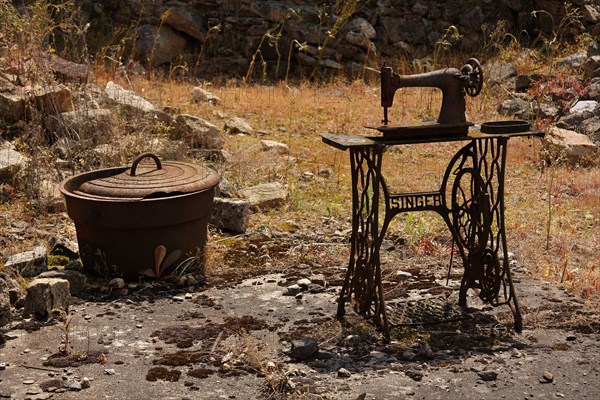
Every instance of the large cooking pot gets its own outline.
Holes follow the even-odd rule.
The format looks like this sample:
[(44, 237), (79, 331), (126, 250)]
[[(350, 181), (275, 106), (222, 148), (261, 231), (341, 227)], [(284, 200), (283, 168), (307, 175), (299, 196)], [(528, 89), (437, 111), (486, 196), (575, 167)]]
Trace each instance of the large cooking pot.
[(204, 249), (207, 238), (207, 222), (213, 207), (214, 188), (221, 179), (217, 173), (203, 166), (175, 161), (161, 162), (157, 156), (151, 153), (143, 153), (136, 158), (130, 167), (125, 166), (82, 173), (62, 181), (59, 188), (65, 197), (68, 215), (75, 223), (81, 258), (85, 270), (107, 277), (121, 276), (126, 279), (136, 279), (141, 274), (162, 275), (184, 263), (192, 262), (203, 265)]

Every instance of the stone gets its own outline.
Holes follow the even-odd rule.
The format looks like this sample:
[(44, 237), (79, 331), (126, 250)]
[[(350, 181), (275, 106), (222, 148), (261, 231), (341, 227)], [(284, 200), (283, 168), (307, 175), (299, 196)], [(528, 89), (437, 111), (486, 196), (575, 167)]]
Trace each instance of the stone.
[(477, 373), (480, 378), (484, 381), (494, 381), (497, 379), (498, 373), (494, 371), (489, 370), (485, 370)]
[(316, 339), (312, 337), (304, 337), (303, 339), (297, 340), (292, 341), (291, 346), (292, 346), (290, 351), (288, 354), (291, 358), (302, 361), (310, 358), (317, 354), (319, 348), (318, 343)]
[(164, 18), (164, 22), (176, 30), (184, 33), (201, 42), (205, 40), (206, 34), (202, 26), (202, 17), (189, 8), (177, 7), (175, 8), (170, 8), (163, 12)]
[(572, 106), (569, 111), (571, 113), (586, 113), (593, 114), (598, 105), (598, 102), (593, 100), (588, 100), (584, 101), (579, 101)]
[(38, 275), (47, 270), (47, 249), (43, 246), (36, 246), (31, 250), (12, 255), (5, 261), (5, 268), (12, 270), (24, 277), (33, 277)]
[(297, 53), (296, 56), (300, 64), (309, 66), (313, 66), (317, 64), (317, 59), (309, 55), (302, 53)]
[(340, 70), (344, 68), (343, 65), (333, 60), (329, 59), (322, 59), (320, 60), (319, 61), (319, 65), (321, 65), (327, 68), (335, 69)]
[(503, 102), (499, 105), (497, 110), (500, 115), (507, 116), (514, 116), (523, 119), (528, 119), (529, 112), (529, 102), (520, 98), (516, 97), (514, 98), (508, 99)]
[(79, 258), (79, 249), (78, 242), (69, 239), (61, 235), (55, 235), (50, 238), (48, 242), (50, 249), (50, 254), (54, 255), (63, 256), (73, 259)]
[(588, 80), (600, 76), (600, 55), (595, 55), (588, 58), (584, 64), (584, 77), (583, 75), (584, 80)]
[(488, 85), (500, 85), (507, 80), (512, 77), (516, 76), (517, 73), (515, 68), (512, 64), (503, 62), (499, 62), (495, 63), (491, 63), (491, 65), (486, 65), (484, 67), (488, 74)]
[(50, 278), (42, 278), (33, 280), (27, 287), (27, 293), (25, 301), (24, 315), (33, 315), (36, 319), (43, 320), (47, 319), (53, 309), (60, 309), (67, 310), (69, 305), (70, 290), (68, 281), (64, 279)]
[(112, 131), (113, 124), (111, 111), (107, 109), (82, 109), (84, 110), (70, 111), (55, 115), (51, 115), (46, 118), (46, 127), (52, 132), (62, 135), (66, 135), (70, 138), (78, 140), (85, 139), (91, 139), (95, 142), (100, 138), (108, 136)]
[(348, 31), (352, 32), (356, 32), (364, 35), (367, 39), (372, 40), (376, 38), (377, 34), (375, 28), (365, 19), (360, 17), (355, 17), (347, 23), (347, 27)]
[(579, 132), (588, 136), (591, 136), (600, 132), (600, 117), (592, 117), (581, 122), (581, 123), (578, 128)]
[(282, 155), (289, 154), (289, 147), (287, 144), (279, 142), (272, 140), (261, 140), (261, 144), (264, 151), (269, 151), (278, 154)]
[(0, 181), (12, 182), (17, 175), (19, 171), (23, 170), (26, 166), (29, 159), (18, 152), (9, 148), (5, 149), (0, 149)]
[(544, 371), (543, 375), (542, 376), (539, 381), (541, 382), (539, 383), (551, 383), (554, 381), (554, 377), (553, 374), (548, 371)]
[(52, 270), (44, 272), (37, 277), (42, 278), (63, 279), (69, 281), (70, 291), (73, 293), (77, 293), (82, 291), (85, 287), (87, 280), (86, 275), (78, 271), (64, 269), (62, 270)]
[(208, 102), (215, 105), (221, 102), (220, 98), (211, 92), (200, 87), (194, 87), (192, 90), (192, 97), (195, 102)]
[(346, 33), (345, 39), (349, 44), (368, 50), (371, 48), (371, 42), (367, 36), (362, 33), (350, 31)]
[(253, 132), (253, 128), (243, 119), (238, 117), (234, 117), (225, 122), (224, 130), (230, 134), (250, 134)]
[(37, 50), (33, 50), (32, 55), (40, 61), (56, 75), (56, 77), (62, 81), (71, 81), (83, 83), (88, 81), (91, 74), (91, 68), (85, 64), (80, 64), (66, 60), (58, 56)]
[(413, 274), (409, 272), (399, 270), (401, 271), (397, 271), (396, 276), (398, 280), (407, 280), (412, 278), (413, 276)]
[(201, 118), (191, 115), (184, 114), (177, 116), (175, 122), (175, 128), (171, 133), (171, 139), (181, 139), (187, 144), (195, 148), (210, 149), (222, 149), (224, 144), (224, 137), (219, 128), (215, 125)]
[(545, 150), (548, 157), (555, 161), (561, 162), (565, 162), (570, 165), (578, 165), (585, 166), (598, 165), (600, 153), (599, 147), (593, 143), (588, 136), (569, 130), (552, 127), (543, 140)]
[(63, 387), (69, 390), (75, 391), (79, 391), (82, 390), (82, 383), (74, 379), (68, 379), (64, 381), (63, 382)]
[(340, 368), (337, 372), (337, 376), (340, 378), (350, 378), (352, 374), (348, 370), (344, 368)]
[(247, 200), (241, 199), (233, 199), (229, 198), (215, 197), (213, 203), (213, 210), (209, 220), (209, 224), (216, 226), (217, 228), (237, 233), (245, 233), (248, 227), (250, 212), (250, 204)]
[(600, 22), (600, 7), (596, 4), (584, 4), (581, 8), (581, 14), (586, 22), (593, 23), (591, 24), (596, 24)]
[(289, 286), (286, 289), (285, 295), (288, 296), (295, 296), (299, 294), (302, 290), (302, 287), (298, 284), (293, 284)]
[(9, 285), (2, 274), (0, 277), (0, 327), (4, 326), (8, 324), (12, 321), (11, 305), (9, 291)]
[(557, 67), (570, 68), (574, 69), (579, 68), (584, 64), (587, 59), (587, 54), (584, 50), (571, 55), (562, 60), (557, 63)]
[(256, 207), (260, 209), (267, 209), (280, 207), (286, 203), (289, 197), (289, 193), (280, 182), (272, 182), (270, 183), (260, 184), (255, 186), (239, 190), (239, 194), (243, 197), (247, 199), (251, 207)]
[(417, 357), (424, 359), (431, 360), (435, 358), (434, 353), (427, 341), (423, 341), (418, 344), (419, 345), (417, 353)]
[(425, 25), (421, 18), (410, 18), (412, 17), (401, 18), (386, 16), (380, 16), (380, 22), (388, 36), (388, 40), (392, 43), (405, 42), (414, 45), (423, 45), (427, 43), (427, 37)]
[(33, 99), (37, 109), (41, 112), (47, 114), (55, 115), (72, 110), (73, 108), (73, 101), (71, 92), (65, 85), (52, 83), (33, 88), (32, 93)]
[(152, 25), (140, 25), (134, 33), (137, 35), (134, 45), (134, 58), (142, 63), (158, 66), (175, 61), (184, 51), (186, 43), (186, 39), (175, 30), (168, 25), (162, 25), (160, 29)]
[(300, 278), (296, 283), (298, 286), (304, 290), (308, 289), (308, 288), (311, 284), (312, 283), (310, 279), (306, 278)]
[(26, 98), (25, 89), (22, 87), (14, 85), (7, 81), (0, 79), (0, 120), (8, 124), (11, 124), (20, 120), (25, 115)]
[(159, 110), (151, 103), (130, 90), (125, 89), (119, 85), (111, 81), (106, 84), (105, 93), (108, 99), (130, 111), (133, 111), (143, 113), (154, 113)]
[(126, 285), (124, 279), (122, 278), (116, 277), (118, 278), (114, 278), (108, 282), (107, 286), (110, 288), (114, 288), (119, 289), (125, 288)]

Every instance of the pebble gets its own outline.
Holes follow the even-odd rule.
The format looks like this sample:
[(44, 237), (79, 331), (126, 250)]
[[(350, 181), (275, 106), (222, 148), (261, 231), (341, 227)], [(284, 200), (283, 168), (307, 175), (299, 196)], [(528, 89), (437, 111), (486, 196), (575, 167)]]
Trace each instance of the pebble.
[(24, 380), (23, 383), (23, 384), (28, 385), (34, 384), (35, 382), (35, 380), (29, 379), (28, 380)]
[(108, 282), (107, 286), (110, 288), (115, 288), (120, 289), (125, 288), (126, 285), (124, 279), (122, 278), (113, 278), (112, 280)]
[(285, 294), (289, 296), (294, 296), (301, 292), (302, 290), (301, 286), (297, 284), (293, 284), (287, 287), (287, 291)]
[(185, 299), (189, 300), (193, 299), (193, 295), (190, 293), (186, 293), (184, 297)]
[(81, 381), (81, 388), (84, 389), (90, 388), (91, 384), (90, 378), (84, 377)]
[(299, 287), (303, 289), (307, 289), (312, 282), (309, 279), (305, 278), (301, 278), (303, 279), (299, 279), (296, 283)]
[(6, 369), (7, 365), (6, 363), (0, 363), (0, 371), (4, 370)]
[(80, 391), (82, 388), (82, 383), (74, 379), (67, 379), (63, 384), (64, 387), (70, 390), (75, 391)]
[(338, 377), (343, 378), (347, 378), (351, 377), (352, 374), (346, 369), (344, 368), (340, 368), (337, 373)]
[(493, 371), (485, 370), (487, 371), (482, 371), (478, 372), (478, 376), (484, 381), (494, 381), (497, 379), (498, 373), (494, 371)]
[(554, 379), (553, 374), (548, 371), (544, 371), (544, 372), (541, 378), (539, 379), (540, 383), (552, 383)]
[(115, 374), (115, 370), (113, 369), (105, 369), (104, 372), (106, 375), (113, 375)]
[(186, 299), (182, 296), (173, 296), (172, 300), (176, 302), (182, 302)]

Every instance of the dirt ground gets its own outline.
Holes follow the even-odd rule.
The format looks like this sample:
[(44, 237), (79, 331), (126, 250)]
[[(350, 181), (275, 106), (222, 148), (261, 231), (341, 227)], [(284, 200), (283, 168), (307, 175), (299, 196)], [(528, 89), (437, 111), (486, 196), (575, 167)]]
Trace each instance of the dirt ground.
[[(444, 286), (447, 266), (434, 262), (429, 265), (414, 265), (398, 246), (386, 246), (382, 256), (388, 271), (404, 270), (401, 280), (388, 279), (398, 297), (388, 299), (396, 326), (392, 332), (392, 343), (384, 344), (380, 333), (371, 323), (355, 315), (348, 304), (346, 318), (340, 321), (335, 318), (337, 297), (343, 279), (347, 242), (332, 240), (318, 249), (303, 250), (314, 238), (302, 242), (299, 235), (257, 240), (254, 236), (242, 238), (223, 255), (225, 262), (235, 250), (239, 268), (208, 273), (205, 285), (184, 288), (170, 282), (130, 284), (128, 294), (100, 290), (93, 283), (74, 299), (70, 311), (73, 317), (68, 327), (61, 321), (43, 324), (25, 320), (14, 320), (0, 347), (0, 399), (270, 399), (553, 399), (600, 399), (600, 314), (596, 305), (586, 303), (561, 286), (528, 278), (524, 268), (515, 268), (516, 286), (524, 316), (524, 331), (519, 335), (512, 330), (512, 316), (507, 305), (495, 308), (481, 304), (473, 293), (470, 297), (468, 313), (456, 307), (459, 272), (454, 272), (448, 288)], [(313, 355), (310, 344), (303, 355), (298, 342), (308, 337), (317, 341), (319, 350)], [(69, 357), (60, 357), (59, 347), (64, 346), (65, 329), (69, 339)], [(265, 268), (249, 269), (252, 262)]]

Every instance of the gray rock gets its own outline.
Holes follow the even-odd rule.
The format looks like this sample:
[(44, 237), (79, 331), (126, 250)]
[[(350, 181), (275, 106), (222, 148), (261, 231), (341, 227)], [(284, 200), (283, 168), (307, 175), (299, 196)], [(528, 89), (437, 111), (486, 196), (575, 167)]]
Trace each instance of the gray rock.
[(2, 120), (6, 123), (10, 124), (20, 120), (25, 115), (26, 96), (25, 89), (2, 79), (0, 79), (0, 120)]
[(32, 315), (36, 318), (42, 320), (47, 319), (53, 309), (62, 309), (67, 310), (69, 305), (70, 290), (68, 281), (64, 279), (48, 278), (36, 279), (28, 285), (24, 312), (25, 315)]
[(497, 85), (501, 84), (510, 78), (516, 76), (516, 70), (514, 66), (509, 63), (500, 62), (489, 65), (485, 65), (485, 69), (488, 73), (489, 85)]
[(285, 294), (287, 296), (295, 296), (299, 294), (302, 290), (302, 287), (298, 284), (293, 284), (289, 286), (288, 286), (286, 291)]
[(159, 30), (156, 26), (148, 25), (142, 25), (137, 28), (135, 33), (137, 37), (134, 44), (134, 55), (137, 60), (143, 63), (148, 63), (156, 66), (165, 64), (173, 61), (182, 54), (187, 40), (174, 29), (167, 25), (163, 25)]
[(371, 48), (371, 41), (364, 33), (350, 31), (346, 33), (345, 39), (349, 44), (368, 50)]
[(600, 76), (600, 55), (594, 55), (596, 56), (589, 57), (586, 61), (584, 65), (584, 80), (588, 80)]
[(543, 140), (545, 152), (550, 159), (560, 162), (565, 162), (570, 165), (580, 165), (585, 166), (594, 165), (598, 165), (600, 155), (600, 151), (598, 146), (594, 144), (588, 136), (569, 130), (552, 127)]
[(351, 32), (355, 32), (360, 33), (370, 40), (374, 39), (378, 36), (375, 29), (366, 19), (359, 17), (354, 17), (347, 25), (347, 29)]
[(484, 381), (494, 381), (497, 379), (498, 373), (494, 371), (489, 370), (485, 370), (477, 373), (480, 378)]
[(181, 139), (186, 143), (194, 148), (213, 149), (222, 149), (224, 144), (224, 137), (217, 126), (201, 118), (191, 115), (183, 114), (178, 116), (177, 115), (175, 128), (171, 134), (171, 139)]
[(388, 36), (388, 39), (390, 43), (405, 42), (414, 45), (423, 45), (427, 43), (427, 37), (425, 25), (422, 19), (402, 18), (383, 16), (380, 18), (380, 22)]
[(581, 10), (582, 15), (585, 21), (593, 24), (597, 24), (600, 20), (600, 8), (597, 3), (595, 4), (586, 4), (582, 5)]
[(352, 374), (348, 370), (344, 368), (340, 368), (337, 373), (337, 376), (340, 378), (350, 378)]
[(252, 207), (257, 207), (260, 209), (276, 208), (281, 206), (286, 203), (289, 196), (288, 190), (284, 188), (282, 184), (278, 182), (271, 182), (239, 190), (239, 194), (243, 197), (246, 198)]
[(527, 119), (530, 112), (530, 105), (528, 101), (522, 99), (517, 97), (506, 100), (499, 105), (497, 110), (500, 115), (507, 116), (515, 116), (522, 119)]
[(167, 16), (165, 17), (164, 22), (176, 30), (182, 32), (199, 41), (204, 41), (206, 34), (202, 26), (202, 18), (193, 10), (189, 8), (176, 7), (174, 8), (170, 8), (162, 14)]
[(252, 127), (243, 119), (238, 117), (233, 117), (226, 122), (224, 126), (224, 130), (230, 134), (250, 134), (254, 131)]
[(270, 151), (282, 155), (289, 154), (289, 147), (287, 144), (279, 142), (272, 140), (261, 140), (261, 144), (264, 151)]
[(8, 148), (6, 149), (0, 149), (0, 181), (6, 180), (10, 182), (14, 179), (18, 172), (24, 169), (27, 163), (28, 159), (13, 149)]
[(72, 293), (76, 293), (82, 291), (85, 287), (87, 279), (86, 275), (78, 271), (63, 269), (65, 270), (52, 270), (41, 273), (38, 278), (42, 278), (63, 279), (69, 281), (70, 290)]
[(192, 90), (192, 97), (195, 102), (208, 102), (215, 105), (221, 102), (220, 98), (211, 92), (200, 87), (194, 87)]
[(237, 233), (245, 233), (248, 227), (250, 212), (250, 203), (246, 200), (215, 197), (213, 203), (213, 210), (210, 218), (209, 223), (221, 229), (223, 229)]
[(5, 268), (10, 269), (23, 276), (24, 277), (33, 277), (38, 275), (47, 270), (47, 249), (43, 246), (36, 246), (31, 250), (16, 254), (10, 256), (5, 263)]
[(12, 319), (11, 304), (9, 294), (9, 285), (5, 279), (5, 275), (0, 275), (0, 327), (4, 326), (10, 323)]
[(114, 278), (108, 282), (107, 286), (111, 288), (113, 288), (120, 289), (125, 288), (126, 285), (124, 279), (122, 278), (117, 278)]
[(131, 90), (127, 90), (112, 81), (109, 81), (106, 86), (105, 93), (108, 99), (125, 108), (128, 110), (143, 113), (155, 113), (159, 111), (153, 104), (141, 97)]
[(322, 59), (320, 60), (319, 61), (319, 65), (321, 65), (327, 68), (335, 69), (340, 70), (344, 68), (343, 65), (333, 60), (329, 59)]
[(69, 390), (75, 391), (79, 391), (82, 390), (82, 383), (74, 379), (68, 379), (64, 381), (63, 382), (63, 387)]
[(587, 119), (582, 122), (581, 123), (578, 128), (578, 131), (583, 134), (590, 136), (596, 134), (600, 132), (600, 117), (593, 117), (588, 119)]
[(318, 343), (316, 339), (312, 337), (305, 337), (300, 340), (295, 340), (291, 343), (292, 347), (288, 355), (292, 358), (298, 360), (306, 360), (314, 356), (318, 352), (319, 348)]
[(46, 120), (46, 126), (51, 131), (61, 135), (67, 135), (72, 139), (92, 139), (95, 141), (110, 134), (113, 126), (111, 111), (107, 109), (86, 109), (82, 110), (64, 112), (58, 115), (51, 115)]
[(581, 67), (587, 59), (587, 55), (585, 51), (580, 52), (576, 53), (569, 56), (557, 63), (557, 67), (569, 68), (573, 68), (573, 69)]
[(56, 115), (65, 112), (73, 110), (73, 101), (71, 91), (65, 86), (61, 84), (48, 84), (43, 86), (37, 87), (32, 90), (34, 102), (38, 110), (46, 114)]
[(77, 242), (69, 239), (61, 235), (51, 236), (48, 243), (50, 248), (50, 254), (55, 255), (64, 256), (73, 259), (79, 258), (79, 247)]

